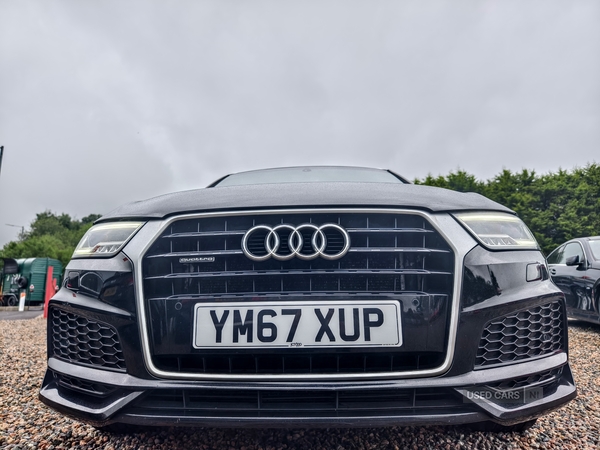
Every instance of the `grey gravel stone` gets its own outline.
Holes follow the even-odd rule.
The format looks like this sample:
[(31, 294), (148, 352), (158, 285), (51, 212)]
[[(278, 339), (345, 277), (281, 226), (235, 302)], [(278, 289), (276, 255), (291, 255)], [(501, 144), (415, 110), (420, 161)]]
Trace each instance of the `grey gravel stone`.
[(367, 429), (245, 429), (183, 428), (146, 429), (126, 435), (115, 435), (98, 431), (92, 427), (67, 418), (49, 409), (36, 398), (45, 369), (46, 325), (44, 318), (0, 321), (0, 449), (35, 449), (48, 450), (71, 449), (179, 449), (183, 448), (264, 450), (323, 449), (548, 449), (594, 449), (600, 447), (600, 407), (598, 403), (600, 387), (600, 327), (570, 322), (569, 335), (570, 356), (580, 396), (565, 407), (540, 419), (534, 427), (523, 433), (485, 433), (470, 431), (462, 427), (419, 427)]

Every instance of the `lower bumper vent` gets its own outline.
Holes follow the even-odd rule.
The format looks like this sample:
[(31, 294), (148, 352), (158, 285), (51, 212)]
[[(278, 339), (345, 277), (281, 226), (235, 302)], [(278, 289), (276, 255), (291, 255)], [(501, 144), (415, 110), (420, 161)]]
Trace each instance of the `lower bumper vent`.
[(515, 362), (527, 359), (551, 354), (564, 349), (564, 328), (562, 307), (560, 303), (554, 302), (532, 308), (492, 321), (485, 327), (480, 341), (475, 364), (475, 368), (491, 367)]
[(108, 396), (117, 390), (117, 388), (99, 383), (97, 383), (65, 375), (60, 375), (56, 373), (54, 375), (59, 385), (67, 389), (78, 391), (87, 394), (98, 397), (104, 397)]
[(51, 341), (53, 355), (57, 358), (72, 363), (124, 372), (126, 368), (119, 337), (115, 328), (107, 324), (89, 319), (57, 308), (52, 308), (50, 313)]
[(377, 415), (385, 411), (392, 415), (395, 411), (425, 409), (430, 413), (436, 409), (442, 411), (470, 408), (469, 404), (463, 402), (461, 397), (449, 389), (423, 389), (383, 390), (358, 390), (334, 392), (309, 390), (303, 391), (276, 390), (272, 391), (246, 390), (171, 390), (155, 392), (146, 396), (139, 401), (130, 413), (136, 414), (135, 409), (144, 414), (169, 415), (169, 414), (204, 415), (214, 417), (236, 415), (250, 417), (259, 415), (263, 417), (284, 415), (289, 416), (306, 416), (308, 410), (312, 416), (318, 416), (319, 412), (329, 416), (333, 413), (339, 416), (351, 416), (355, 414), (370, 414)]

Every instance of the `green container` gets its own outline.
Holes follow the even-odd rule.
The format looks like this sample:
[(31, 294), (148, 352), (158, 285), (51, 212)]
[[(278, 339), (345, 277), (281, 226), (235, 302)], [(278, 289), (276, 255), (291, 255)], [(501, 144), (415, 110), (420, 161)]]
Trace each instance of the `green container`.
[(6, 258), (4, 261), (4, 267), (2, 273), (2, 300), (4, 305), (12, 305), (18, 303), (22, 292), (25, 292), (26, 305), (33, 305), (43, 303), (45, 299), (45, 293), (47, 272), (49, 266), (53, 266), (53, 271), (52, 278), (56, 281), (51, 284), (59, 286), (61, 284), (63, 267), (61, 262), (55, 259), (49, 258), (38, 258), (16, 259)]

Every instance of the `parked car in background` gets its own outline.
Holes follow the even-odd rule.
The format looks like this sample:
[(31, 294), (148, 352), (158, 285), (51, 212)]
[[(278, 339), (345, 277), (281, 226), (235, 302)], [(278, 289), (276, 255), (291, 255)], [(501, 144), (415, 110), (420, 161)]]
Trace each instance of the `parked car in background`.
[(547, 258), (550, 273), (552, 280), (564, 293), (566, 298), (567, 312), (569, 317), (596, 323), (600, 323), (600, 236), (573, 239), (555, 249)]
[(82, 239), (67, 267), (64, 285), (48, 304), (48, 367), (40, 393), (41, 401), (62, 413), (103, 428), (121, 424), (256, 427), (369, 426), (479, 423), (485, 429), (520, 430), (532, 425), (536, 418), (574, 399), (576, 390), (568, 361), (566, 313), (563, 294), (550, 280), (544, 258), (533, 235), (513, 211), (480, 195), (412, 184), (388, 170), (346, 167), (299, 167), (252, 171), (225, 176), (207, 188), (171, 194), (123, 206), (100, 218)]

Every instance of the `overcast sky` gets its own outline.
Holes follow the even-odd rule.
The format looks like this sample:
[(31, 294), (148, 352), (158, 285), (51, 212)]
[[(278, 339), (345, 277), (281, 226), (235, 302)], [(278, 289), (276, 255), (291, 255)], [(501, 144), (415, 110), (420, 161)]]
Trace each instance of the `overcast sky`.
[(463, 169), (486, 181), (505, 168), (515, 172), (525, 168), (541, 174), (600, 162), (600, 0), (426, 1), (391, 0), (155, 1), (0, 0), (0, 145), (6, 146), (0, 179), (0, 246), (17, 237), (19, 229), (4, 224), (28, 226), (39, 211), (65, 212), (78, 219), (92, 213), (104, 214), (123, 203), (178, 190), (205, 186), (223, 174), (264, 167), (310, 164), (362, 165), (389, 168), (411, 179)]

